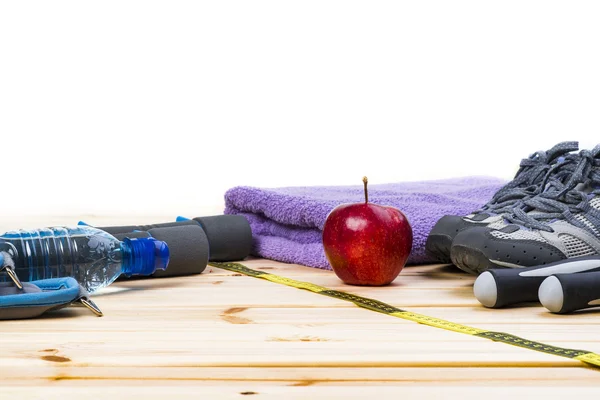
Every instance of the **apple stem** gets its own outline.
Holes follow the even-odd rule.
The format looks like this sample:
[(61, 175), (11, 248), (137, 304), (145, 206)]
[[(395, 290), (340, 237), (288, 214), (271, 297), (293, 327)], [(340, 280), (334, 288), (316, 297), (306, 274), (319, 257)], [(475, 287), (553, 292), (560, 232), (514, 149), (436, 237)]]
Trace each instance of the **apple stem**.
[(368, 180), (366, 176), (364, 178), (363, 176), (364, 189), (365, 199), (365, 203), (368, 203), (368, 192), (367, 188)]

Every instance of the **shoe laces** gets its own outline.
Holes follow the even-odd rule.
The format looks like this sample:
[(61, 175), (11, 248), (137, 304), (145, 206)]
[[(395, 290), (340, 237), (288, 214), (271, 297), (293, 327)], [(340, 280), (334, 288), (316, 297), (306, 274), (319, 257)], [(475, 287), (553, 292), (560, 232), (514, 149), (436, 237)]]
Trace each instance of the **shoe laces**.
[(600, 193), (600, 164), (600, 144), (592, 150), (582, 150), (579, 154), (566, 156), (564, 161), (551, 168), (544, 179), (543, 191), (513, 207), (511, 211), (503, 215), (508, 222), (532, 229), (554, 232), (549, 223), (558, 220), (563, 220), (570, 216), (588, 210), (588, 201)]
[(552, 167), (552, 163), (565, 154), (578, 150), (578, 142), (561, 142), (550, 149), (546, 151), (539, 151), (534, 153), (528, 158), (521, 160), (519, 168), (512, 181), (497, 191), (490, 201), (480, 209), (473, 213), (476, 214), (486, 212), (493, 212), (499, 214), (510, 210), (514, 207), (515, 203), (525, 198), (529, 198), (541, 192), (543, 179)]

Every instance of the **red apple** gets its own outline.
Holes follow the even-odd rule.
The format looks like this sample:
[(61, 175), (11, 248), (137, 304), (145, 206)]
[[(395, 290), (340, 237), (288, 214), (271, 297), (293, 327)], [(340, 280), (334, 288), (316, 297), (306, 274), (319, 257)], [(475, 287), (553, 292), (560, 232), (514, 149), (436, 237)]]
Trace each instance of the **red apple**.
[(341, 204), (330, 212), (326, 219), (323, 232), (323, 243), (326, 256), (335, 273), (344, 283), (352, 285), (379, 286), (390, 284), (396, 278), (404, 267), (411, 251), (413, 238), (412, 229), (406, 217), (401, 211), (394, 207), (377, 205), (368, 202), (367, 181), (365, 176), (364, 181), (365, 203)]

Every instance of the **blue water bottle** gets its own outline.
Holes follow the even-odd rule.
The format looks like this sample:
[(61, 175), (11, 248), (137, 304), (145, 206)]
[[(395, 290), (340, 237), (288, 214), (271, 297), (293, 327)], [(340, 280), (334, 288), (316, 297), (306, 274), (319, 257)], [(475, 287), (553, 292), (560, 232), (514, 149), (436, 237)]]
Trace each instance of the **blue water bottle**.
[[(79, 226), (75, 227), (55, 227), (32, 230), (9, 231), (0, 236), (0, 254), (4, 259), (4, 269), (19, 287), (20, 281), (27, 282), (37, 280), (64, 277), (74, 277), (90, 294), (109, 285), (121, 275), (131, 276), (138, 275), (146, 276), (167, 268), (169, 260), (169, 250), (166, 243), (152, 238), (125, 239), (121, 241), (104, 231), (88, 226)], [(0, 279), (6, 280), (6, 275), (0, 275)]]

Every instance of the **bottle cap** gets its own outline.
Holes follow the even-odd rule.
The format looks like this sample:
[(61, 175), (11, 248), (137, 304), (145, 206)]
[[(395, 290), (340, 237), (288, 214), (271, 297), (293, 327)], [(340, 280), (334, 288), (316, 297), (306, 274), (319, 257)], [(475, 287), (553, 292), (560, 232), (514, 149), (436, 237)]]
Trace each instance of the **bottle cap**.
[(124, 273), (129, 276), (134, 275), (151, 275), (158, 270), (166, 270), (170, 259), (169, 248), (165, 242), (150, 237), (146, 238), (138, 238), (132, 239), (124, 237), (123, 256)]

